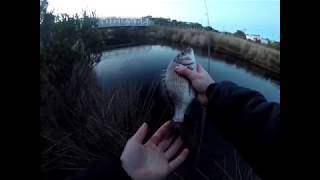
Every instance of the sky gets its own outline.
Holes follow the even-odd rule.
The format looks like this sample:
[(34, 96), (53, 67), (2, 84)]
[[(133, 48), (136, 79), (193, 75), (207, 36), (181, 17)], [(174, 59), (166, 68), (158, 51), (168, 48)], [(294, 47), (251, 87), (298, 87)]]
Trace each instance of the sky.
[[(141, 17), (150, 15), (154, 17), (161, 17), (179, 20), (179, 21), (194, 22), (200, 23), (204, 26), (208, 25), (204, 0), (48, 0), (49, 4), (48, 9), (52, 10), (56, 13), (65, 13), (72, 14), (79, 13), (83, 10), (94, 11), (100, 17), (116, 16), (121, 17)], [(248, 34), (258, 34), (265, 38), (280, 41), (280, 0), (206, 0), (208, 9), (209, 21), (209, 25), (218, 30), (221, 31), (235, 32), (237, 30), (241, 30)]]

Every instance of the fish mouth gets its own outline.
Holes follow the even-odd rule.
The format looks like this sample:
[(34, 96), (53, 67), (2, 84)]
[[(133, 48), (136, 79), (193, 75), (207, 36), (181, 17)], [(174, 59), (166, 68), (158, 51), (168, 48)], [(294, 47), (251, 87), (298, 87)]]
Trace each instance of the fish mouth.
[(179, 58), (181, 62), (182, 61), (191, 61), (193, 60), (189, 57), (182, 57), (184, 58)]
[(187, 57), (186, 58), (182, 58), (176, 59), (174, 61), (175, 63), (185, 65), (186, 66), (194, 64), (194, 63), (191, 58)]

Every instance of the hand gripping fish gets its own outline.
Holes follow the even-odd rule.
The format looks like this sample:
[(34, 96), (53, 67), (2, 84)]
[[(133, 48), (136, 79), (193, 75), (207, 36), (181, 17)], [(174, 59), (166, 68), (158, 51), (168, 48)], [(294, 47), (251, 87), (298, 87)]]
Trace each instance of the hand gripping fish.
[(162, 83), (166, 93), (168, 96), (169, 102), (173, 105), (174, 111), (174, 115), (172, 119), (173, 123), (173, 126), (180, 129), (182, 124), (184, 120), (184, 116), (189, 105), (195, 97), (195, 92), (192, 87), (190, 82), (185, 78), (181, 76), (175, 72), (175, 68), (178, 64), (182, 64), (191, 70), (196, 70), (196, 61), (194, 55), (193, 48), (187, 48), (178, 54), (169, 64), (164, 74)]

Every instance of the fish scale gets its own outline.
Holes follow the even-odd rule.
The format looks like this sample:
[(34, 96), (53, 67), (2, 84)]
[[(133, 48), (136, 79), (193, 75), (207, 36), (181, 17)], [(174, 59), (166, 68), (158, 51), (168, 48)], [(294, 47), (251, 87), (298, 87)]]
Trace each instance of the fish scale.
[(164, 80), (162, 82), (167, 96), (172, 105), (174, 110), (174, 114), (172, 119), (174, 126), (180, 128), (184, 120), (184, 116), (188, 107), (191, 103), (195, 97), (195, 93), (189, 81), (185, 78), (177, 74), (174, 69), (179, 64), (185, 65), (191, 70), (196, 70), (196, 62), (192, 48), (187, 48), (182, 51), (171, 61), (166, 69), (164, 76)]

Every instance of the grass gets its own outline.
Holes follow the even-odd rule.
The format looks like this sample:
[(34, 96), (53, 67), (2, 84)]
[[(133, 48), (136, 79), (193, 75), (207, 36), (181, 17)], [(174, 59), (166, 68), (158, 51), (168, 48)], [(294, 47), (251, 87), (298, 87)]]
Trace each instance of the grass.
[[(69, 85), (63, 89), (52, 89), (57, 99), (50, 101), (48, 110), (44, 106), (41, 113), (46, 113), (42, 120), (47, 120), (41, 123), (41, 131), (40, 136), (46, 141), (46, 145), (41, 154), (42, 158), (41, 169), (46, 173), (57, 171), (68, 171), (70, 174), (85, 168), (94, 161), (106, 158), (112, 154), (119, 157), (126, 142), (133, 134), (143, 122), (148, 122), (149, 125), (155, 127), (150, 129), (150, 134), (156, 130), (165, 119), (161, 118), (151, 120), (151, 111), (155, 104), (154, 99), (155, 92), (159, 85), (156, 79), (145, 93), (141, 85), (134, 85), (120, 82), (109, 89), (106, 95), (102, 92), (95, 79), (95, 75), (93, 71), (85, 71), (80, 63), (74, 67)], [(229, 172), (222, 166), (220, 166), (221, 173), (225, 173), (226, 179), (238, 179), (240, 173), (235, 175)], [(188, 176), (184, 173), (177, 171), (171, 175), (168, 179), (188, 179)], [(206, 179), (216, 178), (195, 166), (194, 171), (202, 177)], [(235, 158), (234, 162), (240, 164)], [(55, 110), (60, 110), (58, 115)], [(217, 162), (212, 162), (217, 167)], [(49, 109), (54, 110), (52, 113)], [(205, 153), (200, 156), (205, 156)], [(63, 118), (61, 122), (61, 115)]]
[(158, 119), (151, 121), (151, 110), (154, 105), (152, 97), (158, 84), (155, 80), (153, 84), (142, 96), (142, 86), (129, 84), (122, 82), (109, 89), (108, 93), (104, 94), (101, 90), (96, 81), (94, 71), (82, 71), (86, 68), (83, 65), (79, 64), (75, 66), (68, 85), (61, 90), (52, 86), (51, 93), (56, 97), (52, 98), (47, 98), (47, 105), (40, 106), (41, 116), (41, 129), (40, 136), (45, 143), (44, 147), (41, 154), (42, 158), (41, 168), (44, 173), (49, 173), (57, 170), (73, 172), (85, 168), (91, 163), (100, 159), (107, 158), (112, 154), (119, 157), (128, 138), (132, 136), (133, 134), (143, 122), (147, 122), (152, 125), (155, 124), (161, 124)]
[[(71, 83), (69, 87), (60, 95), (64, 97), (68, 96), (67, 100), (59, 102), (59, 107), (52, 107), (60, 110), (59, 116), (47, 113), (49, 117), (47, 121), (42, 123), (41, 131), (41, 135), (48, 143), (45, 149), (42, 153), (43, 162), (42, 167), (44, 171), (48, 171), (52, 169), (74, 169), (85, 168), (89, 163), (99, 159), (107, 157), (110, 153), (119, 156), (127, 140), (144, 121), (150, 121), (150, 110), (152, 107), (152, 101), (141, 101), (139, 93), (141, 89), (140, 87), (127, 87), (123, 85), (111, 93), (104, 95), (94, 83), (93, 79), (84, 79), (80, 80), (75, 77), (75, 82), (83, 84), (80, 91), (80, 96), (76, 97), (68, 93), (74, 92), (74, 88), (77, 88), (77, 83)], [(60, 121), (58, 117), (64, 115), (64, 122)]]
[(158, 27), (150, 27), (147, 31), (146, 36), (150, 41), (155, 40), (162, 40), (170, 42), (174, 42), (183, 45), (188, 45), (201, 50), (208, 51), (208, 46), (212, 54), (217, 53), (225, 54), (229, 56), (234, 57), (240, 60), (248, 61), (256, 65), (266, 69), (272, 72), (280, 74), (280, 51), (272, 48), (267, 47), (263, 45), (245, 40), (228, 34), (224, 34), (216, 32), (203, 31), (199, 30), (187, 30), (174, 28)]
[[(103, 39), (95, 29), (85, 28), (85, 24), (93, 22), (92, 18), (85, 16), (84, 20), (64, 16), (58, 23), (54, 23), (55, 16), (49, 13), (44, 15), (44, 21), (41, 25), (40, 43), (40, 138), (42, 143), (41, 152), (41, 171), (49, 177), (51, 172), (64, 171), (73, 172), (86, 168), (92, 162), (108, 157), (112, 154), (119, 157), (127, 140), (138, 128), (145, 121), (150, 125), (150, 134), (156, 130), (164, 120), (162, 116), (151, 120), (151, 111), (155, 104), (153, 98), (159, 82), (155, 81), (146, 91), (142, 91), (142, 86), (123, 83), (121, 82), (108, 89), (108, 93), (104, 93), (97, 84), (96, 76), (93, 70), (93, 66), (99, 58)], [(182, 44), (189, 44), (196, 47), (206, 49), (208, 45), (218, 51), (242, 52), (242, 54), (248, 54), (248, 58), (252, 56), (259, 60), (256, 56), (268, 59), (274, 57), (266, 51), (265, 56), (261, 56), (252, 46), (225, 37), (221, 37), (217, 34), (213, 35), (208, 32), (188, 31), (173, 29), (147, 29), (147, 34), (142, 31), (137, 34), (133, 32), (124, 38), (134, 37), (138, 39), (161, 40), (171, 41)], [(183, 179), (183, 176), (175, 171), (173, 179)], [(269, 61), (275, 63), (277, 59)]]

